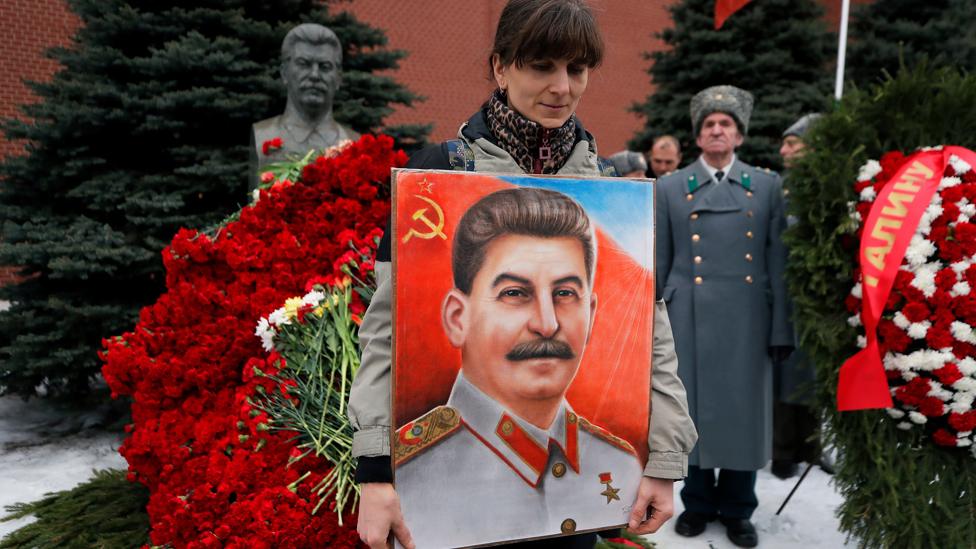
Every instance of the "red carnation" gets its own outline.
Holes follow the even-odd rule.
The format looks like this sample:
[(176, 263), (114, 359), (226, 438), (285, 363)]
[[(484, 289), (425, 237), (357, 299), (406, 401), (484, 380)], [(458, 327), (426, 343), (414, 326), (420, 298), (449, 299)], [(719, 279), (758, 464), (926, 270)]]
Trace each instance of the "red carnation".
[(941, 446), (956, 447), (957, 437), (945, 429), (939, 428), (932, 436), (935, 443)]
[(944, 366), (934, 371), (933, 373), (943, 385), (950, 386), (963, 377), (955, 363), (948, 363)]
[(906, 384), (896, 389), (895, 396), (905, 404), (913, 406), (917, 406), (927, 395), (931, 388), (930, 382), (923, 377), (919, 376), (914, 378)]
[(933, 418), (942, 417), (945, 413), (945, 409), (944, 402), (940, 399), (936, 397), (927, 397), (922, 399), (918, 406), (919, 412), (928, 417)]
[(949, 329), (949, 326), (945, 324), (935, 324), (929, 328), (926, 334), (926, 341), (929, 347), (933, 349), (938, 349), (951, 348), (953, 344), (954, 340)]
[(906, 159), (905, 155), (899, 151), (891, 151), (882, 156), (879, 162), (882, 168), (882, 173), (877, 176), (876, 179), (882, 179), (886, 180), (891, 178), (895, 173), (904, 163)]
[(276, 137), (262, 142), (262, 153), (265, 155), (269, 155), (271, 151), (280, 149), (283, 145), (283, 141), (280, 137)]
[(976, 410), (972, 410), (964, 413), (959, 413), (953, 412), (949, 414), (949, 425), (960, 432), (967, 432), (976, 429)]
[(906, 304), (902, 311), (905, 317), (911, 322), (921, 322), (928, 319), (931, 313), (928, 307), (924, 303), (918, 302), (911, 302)]

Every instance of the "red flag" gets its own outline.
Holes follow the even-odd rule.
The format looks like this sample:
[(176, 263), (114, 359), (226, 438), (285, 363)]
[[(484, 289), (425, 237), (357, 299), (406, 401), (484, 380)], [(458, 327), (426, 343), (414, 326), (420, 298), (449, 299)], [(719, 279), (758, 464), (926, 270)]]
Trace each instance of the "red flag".
[(715, 5), (715, 18), (714, 25), (716, 30), (721, 28), (725, 21), (734, 13), (748, 4), (750, 0), (716, 0)]

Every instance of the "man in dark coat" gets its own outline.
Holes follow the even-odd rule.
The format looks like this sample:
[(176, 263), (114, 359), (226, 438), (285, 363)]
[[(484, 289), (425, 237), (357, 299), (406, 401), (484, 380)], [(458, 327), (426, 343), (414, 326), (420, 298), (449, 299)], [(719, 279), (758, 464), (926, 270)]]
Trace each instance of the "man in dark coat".
[(782, 359), (793, 347), (784, 277), (786, 252), (780, 236), (785, 226), (782, 185), (778, 174), (752, 167), (736, 158), (735, 149), (743, 143), (753, 103), (750, 93), (731, 86), (716, 86), (700, 92), (691, 101), (692, 126), (702, 155), (690, 165), (659, 180), (657, 196), (657, 256), (658, 292), (668, 304), (679, 363), (679, 376), (686, 386), (690, 411), (701, 437), (689, 460), (691, 466), (681, 494), (686, 509), (675, 525), (680, 535), (695, 536), (703, 532), (708, 521), (719, 518), (726, 527), (729, 538), (738, 546), (753, 547), (758, 543), (757, 533), (749, 520), (758, 503), (755, 491), (756, 471), (770, 460), (771, 443), (773, 358)]
[[(798, 462), (810, 462), (819, 461), (819, 446), (815, 438), (819, 421), (810, 403), (814, 382), (814, 373), (812, 365), (804, 354), (798, 351), (774, 369), (774, 416), (772, 473), (783, 480), (798, 474)], [(804, 139), (807, 131), (820, 113), (806, 114), (783, 132), (780, 153), (786, 170), (791, 169), (798, 158), (804, 154), (806, 146)], [(789, 178), (784, 171), (786, 182), (784, 186), (785, 203), (789, 203)], [(792, 226), (797, 220), (792, 216), (787, 216), (787, 225)]]

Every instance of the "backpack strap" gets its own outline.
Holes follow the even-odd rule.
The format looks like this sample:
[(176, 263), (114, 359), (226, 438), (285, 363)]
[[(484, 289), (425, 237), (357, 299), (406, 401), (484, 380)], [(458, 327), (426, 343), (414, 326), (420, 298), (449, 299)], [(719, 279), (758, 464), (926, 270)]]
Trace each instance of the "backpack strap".
[(598, 168), (601, 176), (606, 177), (615, 177), (619, 175), (616, 170), (612, 162), (608, 159), (598, 156), (597, 159)]
[(467, 143), (460, 139), (455, 139), (446, 141), (448, 159), (452, 170), (459, 171), (475, 171), (475, 166), (474, 155)]

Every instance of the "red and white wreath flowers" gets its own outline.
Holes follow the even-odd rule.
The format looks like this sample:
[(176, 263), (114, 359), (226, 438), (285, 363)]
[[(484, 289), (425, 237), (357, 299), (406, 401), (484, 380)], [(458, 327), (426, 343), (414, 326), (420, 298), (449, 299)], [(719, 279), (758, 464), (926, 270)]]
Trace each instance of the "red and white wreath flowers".
[[(976, 169), (958, 157), (952, 155), (939, 185), (912, 238), (878, 325), (878, 337), (884, 365), (895, 405), (887, 411), (901, 429), (925, 428), (938, 446), (969, 447), (975, 457), (976, 401)], [(878, 161), (870, 160), (861, 168), (855, 188), (860, 197), (852, 212), (859, 237), (876, 196), (907, 159), (901, 152), (889, 152)], [(846, 302), (851, 326), (862, 327), (860, 315), (862, 293), (861, 272), (856, 270), (854, 285)], [(863, 348), (867, 341), (863, 334), (858, 336), (858, 345)]]

